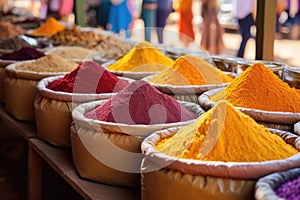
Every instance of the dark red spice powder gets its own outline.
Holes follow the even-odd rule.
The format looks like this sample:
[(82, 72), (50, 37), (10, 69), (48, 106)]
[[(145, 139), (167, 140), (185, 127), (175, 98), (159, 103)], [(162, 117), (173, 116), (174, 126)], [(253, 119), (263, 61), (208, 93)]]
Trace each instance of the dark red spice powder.
[(93, 61), (87, 61), (82, 63), (74, 70), (63, 77), (50, 83), (47, 88), (52, 90), (57, 91), (72, 93), (83, 93), (96, 94), (117, 92), (121, 90), (126, 87), (129, 83), (126, 81), (120, 79), (101, 66), (101, 65)]
[(7, 54), (0, 55), (0, 59), (4, 60), (8, 60), (21, 61), (35, 59), (45, 56), (46, 55), (42, 52), (32, 47), (22, 47), (21, 49), (11, 53)]
[(140, 80), (132, 83), (127, 87), (108, 100), (103, 104), (102, 104), (95, 109), (85, 114), (86, 118), (96, 119), (102, 121), (118, 123), (123, 123), (132, 125), (137, 124), (145, 124), (143, 125), (157, 124), (172, 123), (176, 122), (185, 121), (197, 118), (197, 114), (193, 113), (187, 109), (181, 104), (173, 98), (167, 95), (162, 93), (145, 81)]

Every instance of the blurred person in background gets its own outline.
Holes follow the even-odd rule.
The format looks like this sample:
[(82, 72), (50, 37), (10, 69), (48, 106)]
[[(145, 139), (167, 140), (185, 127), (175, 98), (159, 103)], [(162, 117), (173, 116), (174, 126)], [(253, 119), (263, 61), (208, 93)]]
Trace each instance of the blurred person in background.
[(149, 42), (151, 42), (151, 30), (156, 27), (156, 16), (157, 4), (157, 0), (143, 0), (142, 7), (141, 18), (142, 18), (144, 22), (145, 32), (145, 40)]
[(100, 26), (101, 28), (106, 30), (107, 28), (108, 20), (110, 9), (110, 4), (111, 6), (110, 0), (86, 0), (86, 2), (88, 5), (88, 9), (87, 13), (89, 17), (89, 25), (93, 27), (95, 27)]
[(166, 22), (169, 15), (172, 11), (172, 0), (157, 0), (157, 4), (156, 19), (157, 34), (159, 43), (163, 43), (163, 32), (166, 25)]
[(68, 22), (68, 18), (71, 13), (73, 12), (74, 0), (60, 0), (60, 5), (59, 14), (61, 18), (62, 21)]
[[(32, 15), (37, 16), (42, 19), (45, 19), (46, 18), (49, 11), (48, 8), (48, 4), (50, 3), (49, 0), (31, 0), (30, 11)], [(57, 12), (58, 14), (58, 11)]]
[(73, 11), (74, 1), (75, 0), (43, 0), (42, 8), (43, 10), (43, 6), (44, 6), (48, 5), (47, 13), (47, 17), (49, 17), (51, 16), (57, 19), (57, 20), (61, 20), (67, 22), (68, 22), (68, 18)]
[(290, 34), (290, 38), (293, 39), (298, 39), (299, 35), (299, 31), (300, 19), (299, 21), (300, 13), (299, 14), (300, 6), (300, 0), (287, 0), (287, 4), (286, 8), (287, 18), (282, 25), (282, 26), (287, 28)]
[(106, 30), (108, 28), (107, 26), (109, 17), (110, 9), (111, 4), (109, 0), (100, 0), (100, 4), (97, 9), (96, 11), (97, 25)]
[(202, 30), (200, 46), (204, 49), (208, 51), (213, 54), (220, 54), (222, 50), (223, 48), (224, 50), (224, 44), (222, 34), (223, 36), (223, 30), (218, 20), (217, 16), (218, 12), (218, 8), (217, 1), (215, 0), (202, 0), (201, 13), (203, 20), (201, 30)]
[(3, 14), (9, 12), (13, 7), (13, 1), (9, 0), (0, 0), (0, 13)]
[(193, 0), (173, 0), (173, 9), (179, 12), (179, 37), (180, 41), (184, 44), (185, 47), (188, 47), (190, 43), (194, 41), (195, 37), (194, 31), (193, 28), (193, 17), (192, 8)]
[(122, 37), (123, 35), (121, 34), (124, 34), (125, 37), (129, 37), (130, 35), (128, 31), (129, 29), (129, 27), (132, 21), (132, 17), (131, 13), (129, 9), (128, 0), (110, 0), (111, 4), (108, 21), (108, 29), (116, 33), (120, 33)]
[(237, 54), (237, 57), (243, 58), (244, 56), (246, 45), (248, 41), (252, 36), (251, 33), (251, 27), (255, 24), (254, 21), (254, 17), (256, 17), (256, 0), (233, 0), (233, 10), (234, 18), (235, 16), (238, 20), (239, 27), (242, 38)]
[(279, 19), (282, 13), (286, 10), (287, 6), (287, 4), (286, 0), (277, 0), (276, 3), (277, 1), (276, 17), (276, 33), (278, 34), (280, 31), (280, 24)]

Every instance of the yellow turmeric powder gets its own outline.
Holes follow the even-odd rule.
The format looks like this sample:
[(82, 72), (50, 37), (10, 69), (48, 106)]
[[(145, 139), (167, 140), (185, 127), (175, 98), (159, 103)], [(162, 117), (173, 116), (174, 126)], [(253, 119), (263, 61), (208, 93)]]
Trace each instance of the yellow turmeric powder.
[(65, 26), (59, 23), (54, 17), (50, 17), (38, 28), (33, 31), (32, 34), (36, 35), (49, 36), (56, 34), (56, 33), (65, 29)]
[(175, 157), (181, 158), (202, 160), (209, 161), (240, 162), (256, 162), (272, 160), (278, 160), (287, 158), (296, 154), (298, 150), (289, 144), (286, 143), (280, 136), (273, 134), (263, 126), (258, 124), (251, 118), (235, 108), (228, 102), (224, 101), (220, 101), (217, 105), (203, 115), (198, 118), (194, 123), (182, 128), (170, 138), (164, 139), (155, 146), (156, 150)]
[(217, 84), (221, 84), (232, 81), (234, 77), (231, 77), (223, 73), (222, 71), (206, 62), (205, 60), (195, 56), (187, 54), (176, 59), (174, 63), (170, 67), (165, 69), (155, 76), (148, 81), (158, 84), (164, 84), (180, 86), (189, 85), (204, 85)]
[(269, 111), (291, 112), (296, 113), (300, 112), (300, 95), (295, 88), (291, 88), (288, 84), (284, 82), (277, 76), (267, 67), (260, 63), (255, 63), (247, 69), (238, 77), (223, 90), (218, 93), (210, 98), (211, 100), (216, 102), (222, 99), (225, 99), (234, 105), (234, 106)]
[(143, 72), (154, 72), (161, 71), (166, 68), (174, 62), (174, 61), (166, 56), (162, 53), (155, 47), (151, 44), (148, 42), (144, 41), (138, 43), (126, 54), (119, 60), (115, 63), (109, 66), (108, 69), (116, 71), (120, 71)]

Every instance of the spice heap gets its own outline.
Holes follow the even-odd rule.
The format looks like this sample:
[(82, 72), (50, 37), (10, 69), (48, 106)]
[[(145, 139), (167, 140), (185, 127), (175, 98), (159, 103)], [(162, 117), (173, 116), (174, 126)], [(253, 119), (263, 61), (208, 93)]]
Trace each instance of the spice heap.
[(171, 97), (160, 92), (155, 88), (148, 83), (144, 81), (140, 80), (132, 83), (127, 87), (108, 100), (103, 104), (99, 106), (95, 109), (85, 114), (86, 118), (96, 119), (102, 121), (117, 123), (122, 123), (131, 125), (140, 124), (148, 125), (153, 124), (158, 124), (171, 123), (190, 120), (197, 118), (197, 115), (188, 110), (181, 104)]
[(148, 42), (143, 41), (138, 43), (125, 55), (115, 63), (109, 66), (108, 69), (116, 71), (120, 71), (143, 72), (154, 72), (161, 71), (166, 68), (173, 63), (173, 60), (169, 58), (160, 52), (158, 49)]
[(114, 59), (116, 60), (120, 58), (125, 54), (131, 49), (133, 48), (133, 45), (129, 43), (116, 38), (115, 36), (110, 36), (108, 37), (96, 47), (97, 51), (101, 52), (101, 58), (106, 59)]
[(180, 86), (191, 85), (204, 85), (217, 84), (221, 84), (232, 81), (233, 78), (225, 74), (220, 70), (210, 64), (204, 60), (198, 57), (191, 55), (187, 55), (179, 57), (170, 67), (165, 69), (155, 76), (148, 81), (158, 84), (164, 84)]
[(100, 65), (93, 61), (88, 61), (81, 64), (74, 70), (63, 77), (50, 83), (47, 88), (52, 90), (57, 91), (72, 93), (85, 93), (94, 94), (118, 92), (127, 86), (128, 82), (122, 80), (117, 77), (104, 68)]
[(31, 71), (36, 72), (68, 72), (73, 70), (77, 65), (77, 64), (66, 60), (59, 56), (55, 55), (47, 55), (45, 56), (40, 58), (34, 61), (29, 63), (25, 63), (16, 67), (16, 69), (21, 70)]
[(19, 37), (13, 37), (15, 38), (1, 39), (0, 40), (0, 47), (1, 49), (12, 50), (18, 50), (22, 48), (23, 47), (28, 47), (31, 45), (29, 44), (23, 39)]
[(13, 15), (9, 15), (11, 14), (7, 15), (1, 16), (1, 21), (9, 22), (14, 24), (20, 22), (24, 21), (24, 18), (22, 17), (17, 16)]
[(95, 54), (95, 52), (91, 50), (82, 47), (78, 47), (75, 46), (71, 47), (55, 47), (51, 49), (50, 49), (49, 53), (52, 54), (58, 55), (64, 58), (69, 59), (83, 59), (92, 58)]
[(35, 48), (31, 47), (22, 47), (21, 49), (16, 51), (12, 53), (0, 55), (0, 59), (5, 60), (10, 60), (21, 61), (35, 59), (45, 56), (45, 54), (44, 53), (40, 51)]
[(32, 33), (33, 35), (50, 36), (55, 34), (60, 31), (64, 30), (66, 27), (57, 21), (54, 17), (51, 17), (47, 19), (39, 28), (35, 29)]
[(11, 24), (13, 23), (2, 21), (0, 21), (0, 38), (11, 38), (24, 34), (25, 32), (21, 27)]
[(299, 177), (294, 179), (294, 180), (289, 181), (280, 186), (276, 191), (276, 195), (277, 195), (281, 198), (287, 200), (299, 200), (300, 198), (300, 175)]
[(79, 45), (84, 46), (88, 48), (92, 48), (96, 46), (105, 39), (106, 36), (99, 34), (94, 31), (85, 31), (81, 30), (75, 25), (71, 28), (67, 28), (51, 36), (49, 39), (60, 45), (69, 46), (75, 45)]
[(10, 22), (10, 23), (18, 25), (22, 27), (25, 27), (25, 29), (30, 28), (35, 28), (41, 24), (43, 22), (41, 18), (37, 17), (31, 17), (25, 16), (27, 17), (18, 16), (11, 14), (7, 15), (2, 16), (1, 21), (3, 21)]
[(261, 125), (257, 124), (253, 119), (236, 109), (229, 103), (225, 101), (220, 101), (217, 105), (201, 116), (193, 123), (181, 129), (175, 134), (172, 137), (164, 139), (157, 144), (155, 148), (159, 151), (169, 155), (181, 158), (202, 160), (209, 161), (240, 162), (254, 162), (285, 159), (299, 152), (292, 146), (284, 142), (284, 140), (277, 135), (273, 134), (267, 129)]
[(269, 111), (291, 112), (296, 113), (300, 112), (300, 96), (298, 91), (294, 88), (289, 87), (289, 84), (285, 83), (268, 68), (261, 63), (255, 63), (247, 69), (223, 90), (215, 95), (211, 97), (211, 100), (216, 102), (222, 99), (225, 99), (234, 105), (234, 106)]

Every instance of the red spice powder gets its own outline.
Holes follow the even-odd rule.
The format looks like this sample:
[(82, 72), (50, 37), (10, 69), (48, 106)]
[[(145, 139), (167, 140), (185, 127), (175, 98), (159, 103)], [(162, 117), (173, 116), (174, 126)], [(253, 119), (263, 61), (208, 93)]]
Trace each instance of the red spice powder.
[(129, 83), (125, 81), (120, 79), (101, 66), (101, 65), (93, 61), (87, 61), (82, 63), (74, 70), (63, 77), (50, 83), (47, 88), (55, 91), (59, 91), (71, 93), (85, 93), (94, 94), (118, 92), (119, 91), (126, 87)]
[(45, 56), (46, 55), (42, 52), (32, 47), (22, 47), (21, 49), (11, 53), (7, 54), (0, 55), (0, 59), (4, 60), (8, 60), (21, 61), (35, 59)]
[(132, 83), (127, 87), (108, 100), (103, 104), (99, 106), (95, 109), (85, 114), (86, 118), (96, 119), (102, 121), (118, 123), (123, 123), (132, 125), (137, 124), (145, 124), (143, 125), (157, 124), (172, 123), (176, 122), (185, 121), (197, 118), (197, 115), (187, 109), (181, 104), (173, 98), (167, 95), (162, 93), (148, 83), (144, 81), (140, 80)]

